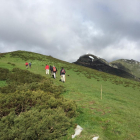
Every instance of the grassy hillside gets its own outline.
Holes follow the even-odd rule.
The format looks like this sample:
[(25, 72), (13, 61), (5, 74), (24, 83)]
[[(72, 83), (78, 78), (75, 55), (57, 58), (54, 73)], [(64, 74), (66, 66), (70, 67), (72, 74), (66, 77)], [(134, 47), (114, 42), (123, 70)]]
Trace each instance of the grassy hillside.
[[(51, 78), (54, 86), (64, 87), (65, 91), (61, 92), (61, 96), (65, 99), (69, 101), (76, 102), (78, 114), (74, 119), (74, 124), (80, 125), (83, 129), (81, 135), (76, 137), (75, 140), (90, 140), (94, 136), (99, 135), (100, 140), (132, 140), (130, 139), (136, 140), (140, 139), (140, 112), (139, 110), (140, 106), (139, 102), (140, 98), (140, 82), (138, 82), (122, 78), (116, 76), (101, 72), (88, 68), (87, 68), (56, 59), (52, 57), (34, 53), (28, 52), (19, 51), (15, 52), (11, 52), (0, 56), (0, 68), (7, 68), (11, 71), (14, 68), (19, 68), (25, 71), (25, 61), (32, 62), (32, 68), (27, 71), (44, 76), (48, 79), (50, 79), (50, 75), (45, 75), (45, 65), (47, 64), (56, 66), (58, 70), (57, 77), (56, 79)], [(60, 79), (59, 72), (62, 65), (66, 70), (66, 84), (59, 81)], [(74, 134), (74, 129), (72, 124), (67, 132), (67, 136), (64, 136), (60, 139), (71, 139), (71, 135)], [(6, 80), (0, 80), (0, 86), (3, 87), (7, 85)], [(101, 97), (101, 86), (102, 88), (102, 100)]]
[(135, 75), (135, 76), (140, 78), (140, 62), (132, 60), (118, 59), (120, 60), (117, 60), (110, 63), (119, 67), (117, 68), (119, 68), (128, 72), (134, 75)]

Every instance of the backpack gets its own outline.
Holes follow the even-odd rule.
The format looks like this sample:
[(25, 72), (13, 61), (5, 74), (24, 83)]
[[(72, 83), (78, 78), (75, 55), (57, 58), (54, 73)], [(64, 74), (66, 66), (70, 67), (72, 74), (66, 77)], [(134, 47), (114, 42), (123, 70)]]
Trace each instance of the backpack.
[(56, 67), (53, 67), (53, 71), (55, 72), (56, 71)]
[(61, 73), (65, 74), (65, 70), (63, 68), (61, 72)]

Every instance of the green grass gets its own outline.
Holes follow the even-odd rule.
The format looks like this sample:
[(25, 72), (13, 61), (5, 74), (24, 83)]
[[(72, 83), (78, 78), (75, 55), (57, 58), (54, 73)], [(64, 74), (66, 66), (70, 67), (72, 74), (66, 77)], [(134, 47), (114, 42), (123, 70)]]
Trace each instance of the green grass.
[[(98, 134), (99, 135), (101, 139), (105, 140), (106, 139), (129, 139), (129, 137), (133, 138), (134, 139), (138, 139), (140, 136), (138, 136), (139, 134), (139, 130), (140, 130), (139, 126), (140, 118), (139, 120), (140, 115), (139, 110), (140, 107), (139, 102), (139, 89), (135, 90), (131, 87), (125, 87), (121, 85), (116, 85), (109, 82), (99, 81), (95, 81), (95, 79), (88, 79), (83, 76), (79, 77), (79, 80), (76, 76), (73, 76), (74, 82), (69, 83), (72, 87), (71, 88), (68, 84), (66, 89), (69, 91), (64, 94), (64, 97), (71, 99), (77, 102), (78, 106), (81, 108), (82, 112), (76, 120), (76, 121), (79, 125), (83, 126), (85, 134), (82, 139), (89, 139), (89, 136), (94, 134)], [(101, 84), (102, 86), (103, 94), (103, 98), (101, 101), (100, 96), (101, 90)], [(83, 137), (78, 137), (80, 139)]]
[(7, 85), (6, 81), (0, 81), (0, 87), (3, 87)]
[[(140, 100), (140, 83), (138, 82), (111, 75), (88, 68), (65, 62), (51, 57), (33, 53), (27, 52), (20, 52), (16, 52), (21, 54), (27, 59), (23, 60), (24, 57), (20, 58), (19, 56), (14, 56), (10, 57), (10, 52), (0, 59), (0, 67), (7, 68), (10, 70), (15, 67), (22, 68), (20, 69), (25, 69), (25, 61), (32, 62), (32, 68), (28, 70), (34, 73), (50, 78), (50, 75), (45, 74), (45, 64), (54, 65), (58, 68), (57, 79), (52, 79), (55, 85), (63, 85), (66, 91), (61, 95), (65, 98), (76, 102), (78, 109), (79, 115), (75, 118), (74, 123), (80, 125), (83, 129), (81, 135), (76, 137), (75, 140), (86, 140), (90, 139), (95, 135), (99, 135), (100, 140), (132, 140), (130, 139), (136, 140), (140, 139), (140, 110), (139, 112), (140, 106), (139, 102)], [(63, 83), (58, 80), (60, 79), (59, 72), (62, 65), (66, 70), (66, 83)], [(71, 135), (74, 134), (74, 128), (70, 128), (68, 135), (63, 139), (71, 139)], [(6, 84), (4, 81), (0, 81), (0, 86), (4, 86)], [(102, 86), (102, 101), (101, 98), (101, 84)], [(10, 62), (11, 64), (7, 63)]]

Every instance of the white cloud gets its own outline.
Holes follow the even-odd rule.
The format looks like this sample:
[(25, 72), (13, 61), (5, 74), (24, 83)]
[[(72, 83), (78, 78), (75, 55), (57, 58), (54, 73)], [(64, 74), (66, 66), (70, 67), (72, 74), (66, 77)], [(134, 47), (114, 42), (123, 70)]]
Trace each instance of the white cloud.
[(139, 49), (140, 41), (139, 42), (140, 35), (139, 29), (140, 27), (140, 20), (139, 16), (140, 10), (140, 1), (138, 0), (129, 1), (127, 0), (122, 1), (120, 0), (115, 1), (109, 0), (84, 0), (86, 1), (77, 0), (73, 1), (69, 0), (68, 1), (62, 0), (33, 0), (28, 1), (22, 0), (18, 0), (9, 1), (1, 0), (0, 11), (1, 22), (0, 25), (0, 51), (3, 52), (19, 50), (25, 50), (40, 53), (47, 55), (51, 55), (59, 59), (71, 62), (76, 61), (80, 55), (86, 54), (88, 52), (110, 61), (116, 59), (120, 59), (126, 57), (130, 59), (135, 59), (140, 61), (139, 55), (140, 47)]
[(139, 57), (139, 53), (138, 51), (136, 42), (133, 42), (126, 39), (121, 40), (118, 44), (117, 44), (113, 46), (112, 45), (107, 47), (108, 48), (103, 49), (101, 53), (101, 54), (103, 57), (104, 58), (105, 58), (107, 54), (108, 58), (107, 60), (110, 61), (120, 58), (118, 59), (130, 59), (134, 58), (135, 55), (135, 59), (139, 60), (138, 59)]

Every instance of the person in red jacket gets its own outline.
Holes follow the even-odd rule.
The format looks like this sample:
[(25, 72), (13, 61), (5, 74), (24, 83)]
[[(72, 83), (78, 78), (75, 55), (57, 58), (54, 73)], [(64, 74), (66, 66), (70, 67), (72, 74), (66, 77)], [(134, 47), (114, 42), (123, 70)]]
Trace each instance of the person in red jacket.
[(49, 74), (49, 65), (46, 64), (45, 70), (46, 68), (46, 74)]
[(25, 63), (26, 68), (28, 68), (28, 62)]
[(57, 68), (53, 65), (53, 71), (54, 79), (56, 79)]

